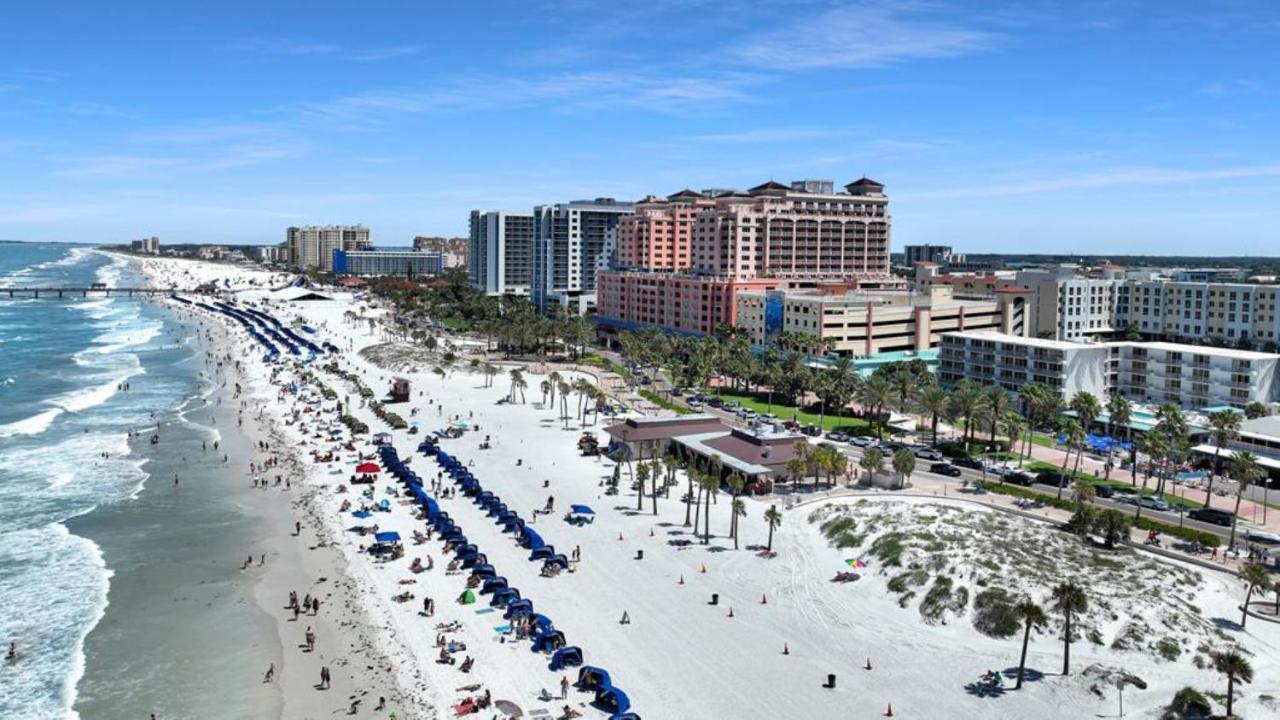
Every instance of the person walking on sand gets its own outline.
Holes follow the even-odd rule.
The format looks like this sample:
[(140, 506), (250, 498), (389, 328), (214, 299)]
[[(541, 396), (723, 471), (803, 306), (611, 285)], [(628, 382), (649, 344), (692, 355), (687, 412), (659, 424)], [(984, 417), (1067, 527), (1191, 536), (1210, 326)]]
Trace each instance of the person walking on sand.
[(322, 666), (320, 670), (321, 680), (320, 685), (321, 689), (329, 689), (330, 685), (330, 669), (326, 666)]
[(271, 663), (268, 670), (266, 672), (264, 679), (264, 683), (269, 683), (273, 680), (275, 672), (274, 663)]
[(567, 676), (562, 676), (560, 683), (560, 699), (563, 700), (567, 699), (567, 695), (568, 691), (569, 683)]

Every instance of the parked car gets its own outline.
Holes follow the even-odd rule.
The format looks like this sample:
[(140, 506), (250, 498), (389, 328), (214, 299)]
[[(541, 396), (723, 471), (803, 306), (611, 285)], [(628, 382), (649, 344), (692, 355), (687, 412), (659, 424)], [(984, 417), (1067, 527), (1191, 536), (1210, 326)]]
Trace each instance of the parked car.
[(883, 442), (885, 443), (880, 443), (878, 447), (887, 455), (895, 454), (899, 450), (904, 449), (908, 446), (898, 442)]
[(757, 412), (749, 408), (742, 408), (738, 413), (738, 415), (745, 419), (751, 420), (757, 418)]
[(813, 437), (819, 437), (823, 434), (821, 428), (815, 424), (801, 426), (800, 432), (805, 435)]
[(1245, 534), (1245, 541), (1251, 544), (1269, 548), (1280, 547), (1280, 534), (1273, 533), (1254, 529), (1250, 529)]
[(914, 449), (914, 454), (917, 458), (934, 461), (941, 461), (944, 457), (942, 453), (932, 448), (926, 447), (922, 447)]
[(1160, 511), (1166, 511), (1170, 510), (1170, 505), (1163, 497), (1151, 495), (1137, 497), (1137, 504), (1142, 507)]
[(1216, 508), (1198, 508), (1191, 510), (1188, 514), (1189, 518), (1203, 522), (1225, 526), (1230, 526), (1234, 518), (1234, 512), (1223, 510)]
[(978, 470), (983, 470), (983, 464), (978, 460), (971, 457), (963, 456), (961, 457), (952, 458), (952, 463), (957, 466)]
[(934, 473), (951, 477), (958, 477), (962, 474), (960, 469), (946, 462), (934, 462), (929, 467), (929, 471)]
[(858, 435), (853, 435), (848, 437), (848, 441), (852, 446), (867, 448), (878, 446), (878, 441), (874, 437)]
[(767, 422), (776, 422), (779, 418), (775, 414), (771, 413), (765, 413), (760, 415), (760, 420)]
[(850, 436), (842, 431), (833, 431), (826, 434), (827, 439), (837, 442), (850, 442)]
[(707, 400), (707, 405), (714, 408), (720, 408), (725, 406), (725, 401), (721, 398), (714, 396)]
[(1003, 478), (1004, 482), (1025, 487), (1029, 487), (1038, 481), (1038, 476), (1032, 474), (1027, 472), (1014, 470), (1004, 473)]
[(1113, 498), (1116, 494), (1115, 487), (1101, 483), (1095, 483), (1093, 486), (1095, 496), (1102, 498)]
[(1065, 476), (1060, 471), (1042, 471), (1036, 475), (1035, 481), (1038, 483), (1058, 487), (1067, 484)]
[(702, 409), (703, 405), (701, 401), (697, 400), (689, 400), (686, 404), (690, 409), (694, 410), (698, 410)]
[(723, 403), (723, 408), (727, 410), (735, 410), (741, 406), (740, 402), (736, 400), (731, 400)]

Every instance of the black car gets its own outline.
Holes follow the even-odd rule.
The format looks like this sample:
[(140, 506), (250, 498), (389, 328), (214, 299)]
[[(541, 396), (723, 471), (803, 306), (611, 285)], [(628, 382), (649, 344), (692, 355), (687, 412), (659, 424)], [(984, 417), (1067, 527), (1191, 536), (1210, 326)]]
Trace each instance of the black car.
[(936, 462), (931, 464), (929, 468), (930, 472), (951, 477), (957, 477), (961, 476), (961, 470), (953, 465), (945, 462)]
[(1040, 484), (1049, 485), (1057, 487), (1065, 484), (1065, 477), (1060, 471), (1044, 471), (1039, 473), (1035, 477), (1035, 482)]
[(1038, 481), (1038, 476), (1036, 476), (1024, 471), (1013, 471), (1003, 475), (1003, 481), (1008, 483), (1025, 487), (1029, 487), (1034, 483)]
[(1100, 483), (1095, 483), (1093, 486), (1095, 496), (1102, 498), (1111, 498), (1115, 496), (1115, 488), (1109, 485)]
[(711, 407), (718, 408), (723, 407), (724, 403), (723, 399), (719, 397), (711, 397), (706, 403)]
[(820, 437), (822, 434), (822, 430), (819, 426), (812, 424), (801, 427), (800, 432), (808, 436), (815, 437)]
[(960, 457), (952, 458), (952, 464), (962, 467), (978, 470), (982, 470), (983, 464), (979, 460), (969, 457), (965, 457)]
[(1234, 516), (1234, 512), (1213, 508), (1198, 508), (1190, 511), (1187, 515), (1191, 518), (1203, 522), (1225, 526), (1229, 526), (1233, 523)]

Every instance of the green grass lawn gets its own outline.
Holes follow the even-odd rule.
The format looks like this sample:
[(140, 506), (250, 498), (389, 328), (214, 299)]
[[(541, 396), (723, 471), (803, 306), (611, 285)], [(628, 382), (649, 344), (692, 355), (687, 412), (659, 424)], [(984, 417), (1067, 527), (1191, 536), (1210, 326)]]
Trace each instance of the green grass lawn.
[[(758, 396), (722, 390), (719, 394), (724, 401), (736, 400), (743, 406), (762, 414), (771, 412), (783, 421), (790, 420), (793, 416), (802, 424), (819, 424), (821, 415), (798, 410), (793, 406), (778, 402), (778, 396), (775, 395), (772, 411), (766, 399)], [(875, 431), (870, 422), (862, 418), (833, 416), (828, 413), (820, 424), (825, 431), (840, 430), (850, 434), (865, 435), (874, 435)]]
[[(1107, 480), (1101, 477), (1094, 478), (1091, 473), (1075, 472), (1075, 476), (1078, 480), (1099, 485), (1106, 485), (1119, 489), (1136, 492), (1142, 495), (1154, 495), (1155, 491), (1149, 488), (1145, 491), (1140, 487), (1135, 487), (1127, 480), (1117, 479), (1113, 472), (1113, 479)], [(1163, 498), (1172, 506), (1180, 506), (1190, 509), (1201, 507), (1201, 503), (1191, 500), (1186, 500), (1167, 493)], [(1034, 472), (1048, 471), (1061, 472), (1061, 466), (1042, 461), (1034, 461), (1026, 465), (1027, 469)], [(1071, 476), (1072, 472), (1069, 464), (1067, 473)], [(1126, 478), (1129, 473), (1125, 473)]]
[(1051, 435), (1039, 432), (1032, 433), (1032, 443), (1036, 445), (1048, 448), (1054, 448), (1058, 447), (1055, 438)]
[(675, 412), (679, 415), (691, 414), (693, 411), (681, 404), (666, 400), (654, 392), (646, 389), (641, 389), (638, 394), (658, 406)]

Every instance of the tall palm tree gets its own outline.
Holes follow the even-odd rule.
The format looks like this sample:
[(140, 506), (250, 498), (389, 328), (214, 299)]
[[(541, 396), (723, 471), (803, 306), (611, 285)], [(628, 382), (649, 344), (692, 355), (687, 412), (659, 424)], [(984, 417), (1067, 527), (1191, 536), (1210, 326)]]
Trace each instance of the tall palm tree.
[(556, 385), (559, 391), (561, 404), (561, 417), (567, 429), (570, 415), (567, 407), (568, 397), (572, 389), (569, 383), (562, 380)]
[(687, 486), (687, 492), (685, 500), (686, 510), (686, 515), (683, 523), (683, 527), (691, 527), (691, 520), (692, 506), (694, 498), (694, 487), (696, 483), (700, 485), (697, 480), (698, 471), (692, 463), (686, 468)]
[(1261, 476), (1262, 471), (1257, 459), (1253, 454), (1246, 451), (1237, 451), (1233, 459), (1231, 475), (1237, 482), (1237, 488), (1236, 499), (1228, 548), (1233, 547), (1236, 533), (1242, 495), (1248, 487)]
[[(739, 497), (745, 485), (745, 480), (743, 476), (736, 471), (730, 473), (726, 479), (726, 483), (729, 489), (731, 497), (731, 515), (730, 534), (734, 541), (734, 548), (738, 550), (738, 534), (737, 529), (738, 525), (739, 509), (742, 504)], [(741, 507), (744, 514), (745, 508)]]
[(1010, 448), (1018, 454), (1020, 467), (1023, 460), (1023, 449), (1019, 441), (1023, 436), (1029, 424), (1026, 418), (1016, 410), (1008, 410), (1001, 421), (1001, 426), (1006, 435), (1010, 438)]
[[(1107, 405), (1108, 423), (1110, 427), (1110, 434), (1114, 440), (1117, 434), (1116, 426), (1124, 428), (1126, 442), (1131, 440), (1132, 430), (1129, 424), (1132, 416), (1132, 404), (1125, 396), (1119, 393), (1114, 393), (1108, 399)], [(1106, 477), (1109, 481), (1113, 463), (1112, 450), (1108, 449), (1108, 461), (1106, 465)]]
[(981, 388), (975, 383), (962, 380), (956, 384), (952, 391), (949, 406), (953, 417), (963, 421), (964, 427), (963, 439), (967, 451), (976, 426), (975, 421), (982, 408), (982, 399)]
[(704, 515), (704, 543), (709, 545), (710, 539), (710, 508), (713, 497), (719, 493), (721, 482), (721, 477), (718, 471), (713, 474), (708, 474), (702, 478), (702, 488), (705, 493), (707, 506)]
[(1058, 489), (1057, 498), (1061, 499), (1062, 492), (1066, 479), (1067, 466), (1073, 449), (1083, 449), (1085, 434), (1080, 422), (1075, 419), (1069, 419), (1064, 422), (1063, 432), (1066, 436), (1066, 447)]
[(1088, 605), (1087, 595), (1082, 587), (1071, 581), (1066, 581), (1056, 586), (1052, 592), (1054, 610), (1062, 614), (1064, 619), (1064, 631), (1063, 635), (1064, 645), (1063, 675), (1069, 675), (1070, 659), (1070, 649), (1072, 641), (1072, 621), (1074, 616), (1085, 611)]
[(1214, 667), (1219, 673), (1227, 676), (1228, 682), (1228, 691), (1226, 695), (1226, 717), (1233, 717), (1234, 686), (1236, 682), (1251, 683), (1253, 678), (1253, 669), (1247, 658), (1237, 650), (1231, 649), (1224, 651), (1211, 653)]
[(486, 387), (492, 387), (494, 377), (501, 371), (498, 367), (489, 363), (484, 363), (483, 368), (483, 372), (486, 377)]
[(882, 451), (877, 448), (869, 448), (864, 450), (858, 464), (867, 474), (868, 485), (876, 475), (883, 472), (885, 458)]
[(1004, 417), (1012, 407), (1012, 402), (1008, 393), (1004, 388), (997, 385), (991, 385), (984, 391), (982, 399), (982, 408), (989, 422), (989, 439), (991, 444), (995, 443), (998, 428)]
[(1030, 636), (1033, 627), (1039, 627), (1046, 623), (1047, 617), (1043, 609), (1028, 597), (1025, 597), (1013, 607), (1015, 615), (1024, 622), (1025, 627), (1021, 653), (1017, 675), (1015, 689), (1021, 689), (1024, 680), (1026, 659)]
[(1215, 476), (1220, 470), (1219, 456), (1222, 448), (1238, 438), (1243, 416), (1231, 410), (1221, 410), (1210, 413), (1208, 417), (1212, 439), (1215, 449), (1213, 463), (1209, 477), (1204, 507), (1208, 508), (1211, 502), (1213, 481)]
[(917, 409), (920, 413), (930, 418), (930, 423), (933, 447), (937, 447), (937, 440), (939, 419), (948, 413), (949, 396), (943, 388), (936, 384), (931, 384), (919, 393), (916, 399)]
[(894, 399), (894, 391), (889, 381), (882, 377), (874, 375), (861, 385), (861, 394), (860, 401), (873, 415), (878, 438), (883, 438), (882, 432), (886, 425), (885, 416), (887, 410)]
[(1273, 586), (1269, 571), (1263, 564), (1250, 563), (1243, 566), (1239, 572), (1239, 577), (1247, 584), (1247, 594), (1242, 610), (1241, 629), (1245, 627), (1248, 615), (1248, 607), (1255, 590), (1262, 594), (1269, 592)]
[(772, 505), (764, 512), (764, 517), (768, 525), (769, 531), (766, 553), (771, 555), (772, 551), (772, 542), (775, 528), (781, 525), (783, 517), (781, 512), (777, 510), (776, 505)]
[(543, 380), (540, 384), (540, 389), (542, 393), (543, 401), (543, 405), (551, 406), (552, 404), (548, 402), (548, 397), (554, 387), (552, 383), (548, 380)]
[(915, 456), (911, 450), (907, 448), (903, 448), (894, 453), (892, 461), (892, 466), (895, 472), (897, 472), (900, 480), (898, 489), (905, 489), (907, 480), (915, 470), (916, 464), (916, 460)]
[(643, 504), (645, 484), (650, 478), (650, 465), (642, 460), (638, 465), (636, 470), (637, 488), (637, 510), (643, 510)]
[(528, 387), (521, 368), (513, 368), (509, 374), (511, 382), (510, 399), (514, 403), (517, 393), (519, 393), (521, 404), (525, 403), (524, 389)]
[[(679, 467), (679, 461), (674, 454), (667, 454), (662, 458), (662, 462), (666, 470), (665, 488), (664, 497), (669, 497), (670, 491), (670, 487), (676, 483), (676, 472)], [(656, 499), (655, 501), (655, 509), (656, 507)]]
[(552, 389), (550, 397), (550, 401), (553, 405), (555, 402), (555, 393), (559, 390), (563, 383), (563, 376), (557, 371), (553, 371), (548, 375), (547, 379), (551, 384)]

